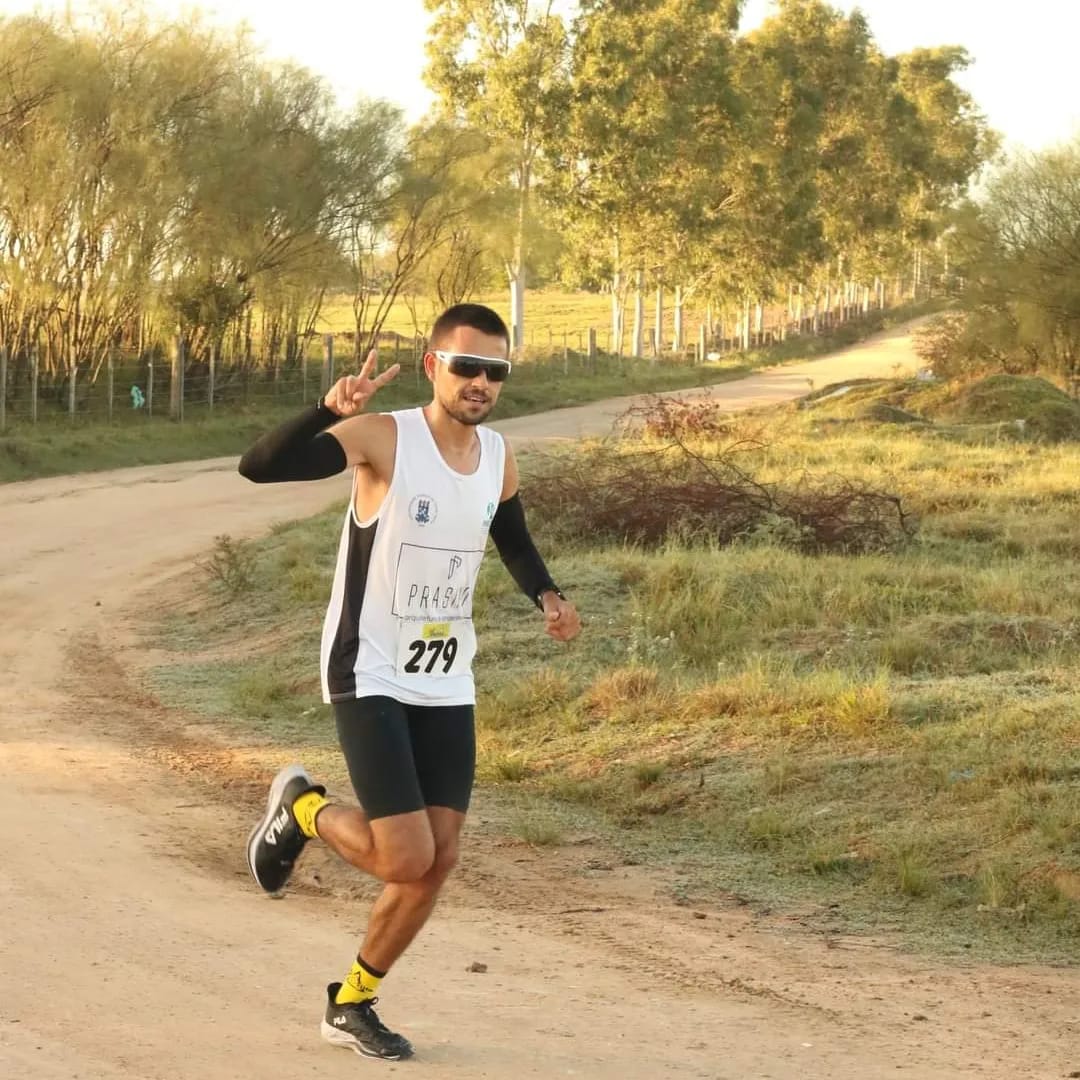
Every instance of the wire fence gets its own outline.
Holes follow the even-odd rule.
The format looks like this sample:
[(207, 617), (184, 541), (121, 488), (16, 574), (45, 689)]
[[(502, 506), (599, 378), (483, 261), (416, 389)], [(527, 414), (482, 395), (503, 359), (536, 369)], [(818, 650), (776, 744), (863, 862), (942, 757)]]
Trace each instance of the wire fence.
[[(325, 393), (339, 375), (356, 369), (355, 334), (313, 336), (286, 356), (258, 356), (258, 342), (251, 357), (218, 356), (212, 348), (199, 357), (187, 357), (183, 339), (161, 344), (146, 352), (114, 348), (94, 366), (58, 372), (43, 370), (36, 349), (13, 357), (0, 347), (0, 432), (15, 426), (64, 423), (137, 423), (151, 417), (168, 417), (179, 422), (210, 416), (221, 411), (299, 405)], [(767, 347), (795, 336), (813, 336), (834, 332), (837, 327), (924, 295), (897, 282), (895, 288), (849, 289), (809, 305), (790, 301), (786, 308), (747, 304), (732, 316), (702, 319), (689, 336), (677, 317), (672, 327), (660, 322), (633, 335), (628, 350), (610, 328), (556, 329), (535, 327), (527, 333), (518, 355), (523, 378), (538, 378), (622, 372), (631, 362), (671, 365), (697, 364)], [(428, 346), (424, 337), (392, 333), (379, 336), (380, 367), (402, 364), (401, 383), (413, 380), (418, 388), (424, 383), (423, 358)]]

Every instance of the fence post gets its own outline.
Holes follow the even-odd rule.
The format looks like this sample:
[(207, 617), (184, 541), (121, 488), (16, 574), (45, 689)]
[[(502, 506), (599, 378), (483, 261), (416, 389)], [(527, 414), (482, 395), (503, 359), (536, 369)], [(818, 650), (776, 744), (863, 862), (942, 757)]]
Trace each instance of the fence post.
[(298, 356), (301, 367), (301, 379), (302, 403), (308, 403), (308, 340), (306, 336), (298, 346)]
[(595, 327), (588, 328), (587, 343), (587, 352), (588, 360), (595, 365), (597, 354), (597, 333)]
[(72, 357), (72, 364), (70, 372), (68, 410), (70, 419), (74, 421), (76, 410), (76, 397), (77, 365)]
[(183, 380), (184, 358), (184, 345), (182, 337), (178, 335), (171, 360), (171, 370), (169, 404), (169, 415), (172, 420), (183, 421)]
[(706, 340), (707, 330), (704, 321), (699, 327), (697, 358), (697, 363), (704, 363), (706, 356)]
[(36, 424), (38, 417), (38, 348), (35, 344), (30, 350), (31, 362), (31, 419), (32, 423)]
[(152, 416), (153, 402), (154, 376), (154, 365), (153, 352), (147, 362), (148, 366), (147, 391), (146, 398), (147, 417)]
[(569, 374), (569, 359), (568, 338), (568, 334), (565, 329), (563, 332), (563, 362), (564, 374)]
[(322, 375), (321, 391), (324, 396), (333, 384), (334, 380), (334, 343), (332, 334), (324, 334), (324, 359)]
[(114, 360), (115, 346), (109, 346), (106, 361), (107, 410), (107, 419), (110, 424), (113, 420), (114, 400)]
[(6, 347), (0, 348), (0, 433), (6, 429), (6, 401), (7, 383), (8, 351)]
[(217, 349), (216, 342), (211, 342), (208, 361), (208, 412), (213, 413), (214, 405), (216, 383)]

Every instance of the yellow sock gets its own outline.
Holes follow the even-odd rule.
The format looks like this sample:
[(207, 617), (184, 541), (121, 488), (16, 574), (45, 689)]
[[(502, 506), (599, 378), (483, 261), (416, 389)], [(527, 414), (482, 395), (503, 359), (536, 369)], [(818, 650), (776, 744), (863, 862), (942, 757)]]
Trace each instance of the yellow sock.
[(335, 997), (335, 1004), (346, 1004), (357, 1003), (370, 1000), (376, 996), (380, 984), (385, 973), (374, 974), (364, 966), (361, 961), (357, 960), (346, 977)]
[(328, 804), (328, 800), (317, 791), (308, 791), (296, 799), (292, 806), (292, 811), (299, 826), (304, 835), (310, 838), (316, 838), (318, 834), (316, 830), (316, 816), (321, 809)]

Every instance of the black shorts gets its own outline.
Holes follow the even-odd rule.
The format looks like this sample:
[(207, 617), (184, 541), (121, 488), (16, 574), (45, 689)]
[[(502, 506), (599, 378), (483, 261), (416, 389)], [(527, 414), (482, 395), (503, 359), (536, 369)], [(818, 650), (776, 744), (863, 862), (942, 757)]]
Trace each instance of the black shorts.
[(420, 810), (428, 806), (448, 807), (465, 814), (469, 805), (475, 770), (474, 706), (419, 706), (404, 704), (385, 696), (368, 696), (334, 703), (338, 738), (357, 798), (370, 820)]

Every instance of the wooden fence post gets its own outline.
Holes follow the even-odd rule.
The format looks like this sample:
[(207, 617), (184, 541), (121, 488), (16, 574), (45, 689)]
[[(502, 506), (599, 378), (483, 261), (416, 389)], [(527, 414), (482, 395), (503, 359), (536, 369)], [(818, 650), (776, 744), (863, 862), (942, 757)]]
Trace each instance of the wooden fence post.
[(208, 395), (207, 400), (209, 413), (213, 412), (215, 402), (216, 380), (217, 356), (218, 347), (216, 342), (211, 342), (208, 361)]
[(38, 358), (38, 348), (35, 344), (31, 349), (30, 355), (31, 359), (31, 419), (32, 423), (36, 424), (38, 417), (38, 408), (39, 374), (38, 367), (39, 363)]
[(321, 384), (321, 392), (324, 397), (334, 383), (334, 343), (332, 334), (324, 334), (324, 359)]

